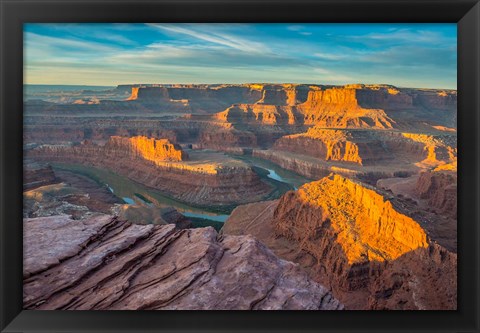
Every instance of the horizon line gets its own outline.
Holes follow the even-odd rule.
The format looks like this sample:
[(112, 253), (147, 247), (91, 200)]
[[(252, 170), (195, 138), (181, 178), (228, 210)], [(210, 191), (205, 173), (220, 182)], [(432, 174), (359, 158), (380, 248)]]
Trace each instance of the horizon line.
[(397, 88), (418, 89), (446, 90), (453, 90), (457, 91), (457, 88), (446, 88), (444, 87), (440, 88), (424, 87), (404, 86), (400, 86), (388, 83), (361, 83), (357, 82), (353, 83), (338, 84), (322, 83), (303, 83), (281, 82), (250, 82), (228, 83), (216, 82), (218, 83), (164, 83), (123, 83), (111, 85), (80, 84), (72, 84), (50, 83), (46, 84), (40, 83), (23, 83), (23, 85), (52, 86), (79, 86), (102, 87), (115, 87), (129, 85), (195, 85), (234, 85), (257, 84), (287, 85), (321, 85), (336, 86), (357, 85), (355, 84), (370, 86), (374, 85), (385, 86), (392, 86)]

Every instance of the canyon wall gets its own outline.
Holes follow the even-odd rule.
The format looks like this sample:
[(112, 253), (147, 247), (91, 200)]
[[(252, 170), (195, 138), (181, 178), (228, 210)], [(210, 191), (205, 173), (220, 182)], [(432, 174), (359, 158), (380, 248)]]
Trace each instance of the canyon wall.
[[(336, 240), (341, 246), (349, 265), (366, 261), (382, 261), (395, 259), (406, 252), (422, 247), (427, 247), (426, 236), (419, 224), (412, 219), (395, 211), (390, 203), (373, 190), (341, 176), (333, 174), (318, 181), (305, 184), (297, 191), (281, 199), (274, 218), (283, 221), (276, 226), (277, 233), (297, 240), (301, 240), (308, 236), (315, 238), (317, 228), (322, 228), (324, 222), (339, 235)], [(301, 211), (308, 209), (315, 209), (319, 214), (314, 221), (318, 225), (296, 225), (313, 222), (303, 218), (296, 218), (289, 207), (292, 202), (296, 204), (300, 203), (305, 208), (295, 208)], [(318, 254), (323, 253), (322, 249), (309, 248), (308, 251), (319, 251)], [(313, 234), (302, 232), (312, 230)]]
[[(53, 162), (80, 164), (107, 169), (140, 183), (159, 190), (172, 197), (181, 201), (201, 206), (221, 206), (260, 200), (269, 194), (272, 189), (249, 167), (240, 163), (226, 164), (195, 160), (178, 162), (168, 160), (143, 158), (143, 155), (154, 157), (158, 155), (151, 155), (152, 140), (139, 140), (151, 148), (145, 153), (138, 154), (137, 149), (142, 149), (144, 145), (137, 146), (133, 151), (131, 139), (121, 138), (123, 139), (113, 138), (103, 146), (87, 142), (83, 144), (71, 146), (45, 145), (28, 151), (28, 156), (38, 160)], [(178, 156), (180, 150), (174, 150), (174, 155)]]
[(171, 142), (167, 139), (162, 139), (148, 138), (144, 136), (126, 137), (114, 136), (109, 139), (105, 146), (105, 149), (115, 152), (122, 152), (127, 155), (124, 157), (139, 158), (153, 162), (160, 161), (184, 161), (188, 159), (188, 154), (183, 151), (180, 146)]
[(415, 191), (419, 198), (428, 200), (428, 205), (439, 213), (447, 215), (455, 219), (457, 218), (457, 175), (453, 172), (421, 172), (416, 183)]
[(392, 128), (395, 122), (393, 119), (389, 118), (383, 110), (379, 109), (366, 109), (361, 107), (358, 102), (356, 95), (356, 89), (348, 88), (331, 88), (333, 89), (315, 90), (310, 91), (306, 102), (298, 105), (298, 108), (304, 116), (304, 123), (325, 127), (346, 128)]
[(383, 142), (371, 132), (367, 131), (352, 131), (325, 129), (318, 127), (312, 127), (305, 133), (284, 136), (275, 142), (272, 149), (294, 152), (319, 158), (328, 161), (337, 161), (355, 163), (361, 165), (386, 159), (392, 159), (393, 157), (391, 153), (385, 149)]
[(57, 179), (53, 170), (50, 166), (46, 164), (36, 163), (33, 161), (24, 161), (23, 166), (23, 191), (27, 191), (43, 186), (55, 183)]
[(297, 173), (307, 178), (312, 179), (319, 179), (329, 174), (330, 172), (330, 168), (320, 164), (300, 158), (297, 158), (293, 156), (289, 156), (281, 152), (270, 150), (265, 150), (253, 149), (252, 154), (255, 158), (256, 157), (268, 160), (286, 169)]
[(234, 124), (255, 123), (267, 125), (289, 125), (302, 124), (303, 122), (302, 115), (295, 110), (294, 108), (275, 105), (253, 104), (238, 104), (230, 107), (224, 111), (214, 115), (214, 119), (227, 122)]
[(239, 207), (232, 212), (223, 229), (224, 234), (251, 234), (266, 244), (280, 257), (297, 262), (308, 271), (311, 277), (330, 288), (333, 294), (350, 309), (456, 309), (456, 255), (430, 240), (424, 230), (416, 221), (400, 212), (380, 194), (364, 185), (337, 175), (331, 175), (318, 181), (306, 184), (297, 191), (288, 192), (278, 201), (253, 204)]
[(212, 149), (223, 150), (236, 147), (257, 147), (257, 138), (254, 133), (247, 131), (241, 131), (234, 129), (223, 129), (225, 130), (209, 131), (203, 131), (200, 133), (198, 143), (194, 144), (195, 148), (208, 148)]

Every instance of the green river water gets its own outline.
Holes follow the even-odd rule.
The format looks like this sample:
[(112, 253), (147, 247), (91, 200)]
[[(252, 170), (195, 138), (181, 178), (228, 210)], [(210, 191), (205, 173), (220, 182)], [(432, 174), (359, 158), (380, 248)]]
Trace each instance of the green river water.
[[(87, 176), (97, 182), (99, 185), (107, 187), (114, 195), (120, 198), (127, 204), (138, 204), (147, 206), (166, 207), (173, 207), (187, 217), (209, 221), (221, 222), (225, 222), (228, 217), (235, 206), (221, 207), (200, 207), (191, 205), (174, 199), (157, 190), (148, 187), (105, 169), (101, 169), (84, 165), (53, 163), (53, 168), (64, 170)], [(253, 166), (255, 170), (263, 180), (271, 184), (274, 190), (265, 200), (269, 200), (277, 198), (289, 190), (296, 189), (310, 180), (299, 175), (284, 169), (273, 163), (257, 158), (250, 156), (243, 156), (231, 155), (231, 157), (241, 160)]]

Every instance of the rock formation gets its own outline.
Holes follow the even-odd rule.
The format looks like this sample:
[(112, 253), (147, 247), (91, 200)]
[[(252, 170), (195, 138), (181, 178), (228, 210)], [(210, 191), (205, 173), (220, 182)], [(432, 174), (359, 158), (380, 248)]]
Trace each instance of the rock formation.
[(307, 154), (328, 160), (343, 161), (362, 164), (362, 159), (359, 154), (359, 149), (358, 145), (349, 139), (348, 134), (337, 130), (320, 130), (315, 128), (311, 128), (306, 133), (286, 136), (276, 141), (274, 148), (281, 150), (294, 151), (301, 151)]
[(174, 226), (133, 225), (105, 214), (80, 221), (73, 221), (64, 216), (30, 219), (24, 220), (24, 309), (126, 310), (187, 309), (203, 310), (212, 309), (227, 310), (268, 309), (337, 310), (343, 307), (324, 287), (308, 278), (307, 274), (296, 265), (278, 258), (262, 244), (249, 236), (230, 236), (218, 237), (213, 228), (176, 230)]
[[(54, 170), (48, 165), (49, 174), (53, 174), (54, 181), (43, 185), (24, 189), (23, 196), (23, 213), (24, 217), (42, 217), (63, 214), (71, 215), (75, 219), (80, 219), (91, 214), (93, 212), (110, 213), (113, 206), (123, 202), (109, 191), (105, 186), (101, 186), (93, 180), (85, 176), (62, 170)], [(41, 175), (44, 169), (36, 169)], [(34, 171), (30, 170), (36, 178)]]
[(425, 165), (438, 167), (447, 164), (449, 165), (448, 169), (456, 171), (457, 153), (457, 144), (455, 135), (447, 135), (437, 136), (421, 134), (402, 133), (403, 137), (421, 145), (423, 152), (419, 155), (425, 158), (420, 163)]
[(161, 87), (132, 87), (131, 96), (127, 100), (131, 101), (133, 100), (137, 100), (153, 102), (156, 101), (156, 102), (169, 101), (170, 99), (169, 94), (167, 88)]
[(233, 128), (228, 129), (221, 129), (214, 131), (202, 131), (199, 137), (198, 144), (194, 144), (196, 148), (207, 148), (221, 150), (226, 150), (230, 148), (237, 147), (257, 147), (257, 137), (253, 133), (246, 131), (240, 131)]
[[(295, 192), (288, 192), (277, 202), (258, 203), (234, 210), (223, 229), (224, 234), (251, 234), (266, 244), (280, 257), (297, 262), (308, 271), (312, 278), (330, 287), (334, 295), (350, 309), (386, 308), (391, 309), (456, 309), (456, 255), (428, 239), (426, 232), (416, 221), (396, 210), (389, 201), (372, 189), (337, 175), (331, 175), (316, 182), (308, 183)], [(246, 219), (242, 216), (246, 211), (257, 212)], [(447, 287), (448, 293), (430, 291)]]
[(23, 191), (30, 190), (46, 185), (52, 184), (56, 182), (56, 178), (51, 166), (44, 164), (38, 163), (31, 161), (25, 161), (23, 165)]
[(363, 180), (374, 185), (379, 178), (395, 177), (398, 173), (412, 174), (433, 169), (437, 171), (457, 171), (457, 151), (456, 134), (416, 134), (397, 131), (356, 129), (352, 130), (312, 127), (303, 133), (284, 136), (278, 139), (270, 149), (253, 149), (253, 155), (262, 158), (267, 159), (285, 168), (303, 175), (311, 179), (318, 179), (324, 176), (329, 170), (334, 172)]
[(291, 135), (285, 136), (276, 141), (273, 147), (274, 149), (293, 152), (301, 152), (306, 155), (320, 158), (327, 161), (340, 161), (354, 163), (361, 165), (380, 160), (393, 158), (392, 154), (387, 150), (381, 140), (369, 131), (353, 131), (326, 129), (318, 127), (312, 127), (305, 133)]
[(395, 309), (400, 310), (457, 310), (457, 254), (449, 251), (437, 244), (431, 243), (428, 248), (421, 248), (403, 255), (396, 260), (387, 262), (383, 270), (370, 286), (367, 308), (377, 310)]
[[(261, 180), (251, 167), (239, 161), (229, 159), (221, 154), (202, 154), (202, 158), (193, 158), (188, 161), (168, 161), (173, 156), (184, 159), (186, 155), (174, 146), (164, 145), (165, 141), (139, 138), (140, 143), (134, 150), (129, 138), (113, 138), (103, 146), (89, 143), (72, 146), (47, 145), (31, 150), (28, 155), (37, 159), (67, 163), (75, 163), (108, 169), (118, 174), (158, 190), (178, 200), (200, 206), (224, 206), (261, 200), (269, 195), (272, 189), (269, 185)], [(162, 142), (156, 147), (154, 142)], [(220, 160), (215, 163), (214, 159)]]
[(148, 138), (144, 136), (124, 137), (112, 136), (106, 145), (105, 149), (116, 151), (122, 150), (126, 153), (132, 156), (132, 158), (139, 158), (154, 162), (159, 161), (184, 161), (188, 159), (188, 154), (183, 151), (179, 145), (174, 144), (167, 139), (162, 139)]
[(147, 207), (139, 205), (123, 205), (114, 210), (119, 219), (128, 221), (137, 224), (150, 224), (161, 225), (172, 224), (176, 226), (176, 228), (181, 229), (191, 228), (192, 224), (190, 220), (180, 213), (173, 207), (166, 207), (162, 208), (156, 207)]
[(306, 102), (298, 106), (298, 107), (304, 115), (305, 123), (318, 125), (324, 127), (347, 128), (392, 128), (395, 122), (381, 109), (366, 109), (360, 106), (356, 94), (358, 90), (350, 88), (332, 88), (323, 90), (314, 90), (310, 91)]
[(285, 153), (281, 151), (269, 150), (264, 150), (254, 149), (252, 153), (253, 156), (256, 157), (271, 161), (288, 170), (290, 170), (306, 177), (310, 179), (319, 179), (329, 174), (330, 172), (330, 168), (315, 161), (309, 161), (304, 158), (291, 155)]
[(456, 219), (457, 215), (457, 177), (456, 173), (450, 172), (423, 172), (419, 175), (415, 190), (419, 198), (428, 200), (428, 205), (440, 213), (449, 215)]
[[(308, 183), (303, 186), (296, 192), (291, 192), (280, 200), (279, 207), (275, 213), (274, 218), (283, 221), (277, 225), (277, 234), (300, 241), (310, 239), (314, 240), (322, 228), (333, 231), (336, 236), (336, 242), (342, 247), (338, 251), (343, 253), (347, 260), (346, 264), (351, 265), (368, 261), (382, 261), (395, 259), (406, 252), (427, 246), (426, 235), (420, 226), (412, 219), (394, 210), (391, 204), (373, 190), (338, 175), (331, 175), (316, 182)], [(292, 207), (300, 214), (304, 214), (309, 210), (313, 210), (317, 213), (316, 217), (310, 221), (303, 216), (295, 216), (292, 212)], [(323, 248), (313, 247), (315, 242), (311, 243), (307, 241), (304, 248), (310, 252), (322, 254)], [(297, 209), (296, 204), (301, 202), (301, 207)]]
[(249, 123), (269, 125), (288, 125), (303, 124), (302, 115), (295, 110), (294, 108), (275, 105), (257, 104), (237, 104), (230, 107), (224, 111), (216, 114), (212, 117), (217, 120), (224, 121), (234, 124), (242, 124)]

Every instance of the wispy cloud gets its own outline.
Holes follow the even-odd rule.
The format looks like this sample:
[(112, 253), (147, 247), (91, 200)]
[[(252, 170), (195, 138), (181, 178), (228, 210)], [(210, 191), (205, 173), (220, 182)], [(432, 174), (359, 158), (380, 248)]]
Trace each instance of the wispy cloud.
[(114, 48), (103, 43), (70, 38), (63, 38), (47, 36), (34, 33), (30, 32), (26, 32), (24, 35), (25, 41), (29, 49), (34, 50), (40, 48), (57, 48), (63, 51), (81, 51), (83, 50), (88, 51), (92, 51), (96, 50), (98, 52), (110, 51), (114, 50)]
[(323, 53), (319, 52), (318, 52), (313, 54), (316, 57), (320, 59), (327, 60), (332, 60), (334, 61), (346, 59), (349, 56), (345, 54)]
[(294, 31), (292, 32), (296, 32), (299, 34), (304, 36), (308, 36), (312, 35), (312, 32), (310, 31), (306, 31), (307, 29), (307, 27), (303, 25), (289, 25), (291, 26), (287, 26), (287, 30)]
[(301, 25), (291, 25), (287, 26), (287, 29), (291, 31), (297, 31), (297, 32), (302, 30), (306, 28), (305, 27)]
[(215, 44), (220, 45), (244, 52), (257, 53), (266, 52), (270, 51), (268, 47), (262, 43), (243, 38), (230, 34), (224, 33), (220, 31), (211, 31), (210, 24), (205, 30), (206, 25), (202, 30), (202, 24), (200, 24), (195, 28), (191, 28), (169, 24), (150, 24), (150, 26), (169, 32), (186, 35), (200, 40)]
[(387, 46), (389, 45), (396, 44), (408, 45), (417, 44), (440, 45), (445, 43), (450, 44), (456, 42), (456, 37), (447, 37), (436, 31), (406, 29), (405, 29), (396, 29), (383, 32), (375, 32), (362, 35), (350, 36), (348, 38), (367, 44), (371, 44)]
[(108, 61), (112, 63), (125, 64), (134, 63), (138, 66), (175, 65), (180, 65), (187, 68), (190, 67), (202, 66), (206, 68), (220, 67), (225, 69), (240, 68), (278, 68), (283, 68), (287, 66), (296, 66), (303, 65), (304, 61), (301, 62), (297, 59), (284, 55), (266, 52), (267, 53), (261, 53), (239, 52), (235, 49), (214, 44), (210, 45), (203, 45), (175, 44), (153, 43), (142, 49), (119, 53), (110, 57)]

